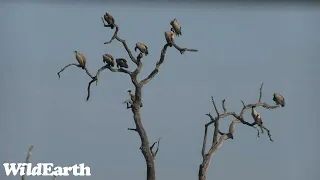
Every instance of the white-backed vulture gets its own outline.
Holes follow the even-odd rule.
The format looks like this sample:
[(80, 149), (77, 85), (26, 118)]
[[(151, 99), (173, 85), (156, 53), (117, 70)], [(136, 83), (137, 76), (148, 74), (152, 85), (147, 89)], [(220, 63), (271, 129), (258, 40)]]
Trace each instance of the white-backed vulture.
[(109, 66), (114, 67), (114, 57), (113, 59), (112, 55), (108, 54), (104, 54), (103, 57), (103, 62), (108, 64)]
[(82, 54), (77, 51), (74, 51), (76, 55), (76, 58), (78, 62), (82, 69), (85, 69), (86, 61), (86, 57)]
[(144, 44), (140, 42), (138, 42), (136, 43), (135, 52), (138, 48), (142, 54), (143, 52), (147, 57), (148, 53), (148, 47)]
[(175, 19), (170, 22), (170, 23), (172, 26), (171, 31), (174, 31), (176, 35), (177, 36), (182, 35), (181, 28), (181, 27), (178, 22), (176, 18)]
[(165, 32), (165, 36), (167, 43), (171, 44), (170, 45), (171, 48), (172, 46), (172, 45), (174, 42), (174, 32), (170, 30), (170, 31)]
[(277, 105), (281, 105), (283, 108), (285, 105), (285, 100), (283, 96), (278, 93), (274, 93), (273, 100), (273, 102), (274, 100)]
[(263, 125), (262, 127), (263, 123), (260, 115), (255, 109), (255, 106), (252, 106), (252, 110), (251, 114), (254, 120), (255, 124), (257, 124), (259, 127), (260, 125), (261, 133), (263, 133)]
[(114, 28), (114, 24), (115, 22), (113, 17), (107, 12), (106, 12), (104, 16), (104, 20), (108, 23), (108, 26), (109, 24), (112, 30)]
[(118, 58), (117, 60), (116, 58), (116, 63), (118, 68), (128, 68), (127, 60), (126, 60), (123, 58)]
[[(129, 93), (130, 97), (130, 102), (129, 102), (132, 106), (134, 99), (135, 101), (135, 96), (132, 92), (131, 90), (126, 91)], [(141, 101), (140, 107), (143, 107), (143, 105)]]

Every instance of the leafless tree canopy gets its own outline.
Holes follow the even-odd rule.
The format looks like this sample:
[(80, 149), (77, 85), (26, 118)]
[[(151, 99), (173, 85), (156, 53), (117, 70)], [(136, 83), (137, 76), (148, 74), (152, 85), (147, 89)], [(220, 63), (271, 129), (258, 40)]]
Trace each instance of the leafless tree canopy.
[[(144, 85), (151, 81), (158, 73), (160, 69), (160, 66), (164, 63), (166, 52), (169, 47), (173, 47), (177, 50), (182, 54), (187, 51), (191, 52), (195, 52), (199, 51), (195, 49), (183, 48), (176, 44), (174, 40), (169, 42), (167, 41), (164, 45), (161, 51), (159, 60), (156, 63), (155, 67), (148, 76), (139, 81), (137, 78), (137, 76), (141, 71), (143, 67), (143, 54), (147, 54), (150, 53), (141, 52), (135, 57), (124, 39), (122, 39), (117, 35), (120, 29), (114, 18), (107, 12), (102, 20), (104, 27), (114, 29), (115, 26), (115, 31), (113, 35), (109, 41), (103, 44), (109, 44), (116, 40), (121, 43), (126, 51), (132, 62), (136, 67), (134, 71), (130, 71), (122, 67), (114, 68), (107, 64), (98, 69), (95, 76), (92, 75), (87, 68), (82, 66), (78, 64), (72, 63), (67, 65), (58, 72), (59, 79), (60, 77), (60, 73), (67, 69), (68, 67), (73, 66), (81, 67), (87, 74), (92, 80), (88, 83), (87, 92), (87, 101), (91, 95), (91, 86), (93, 82), (98, 82), (100, 73), (107, 69), (113, 72), (125, 73), (129, 76), (135, 88), (135, 93), (131, 93), (131, 91), (129, 91), (131, 99), (128, 101), (124, 102), (128, 106), (125, 108), (131, 109), (136, 127), (134, 128), (128, 128), (128, 130), (134, 131), (138, 133), (141, 141), (140, 149), (145, 159), (147, 167), (147, 180), (155, 180), (155, 173), (154, 160), (157, 154), (159, 149), (160, 139), (154, 143), (150, 146), (146, 131), (142, 123), (140, 113), (140, 108), (142, 108), (142, 96), (141, 92)], [(146, 48), (144, 44), (137, 43), (138, 49)], [(91, 63), (89, 59), (87, 59), (87, 63)], [(157, 147), (154, 151), (154, 148), (157, 143)], [(105, 19), (108, 24), (105, 24)], [(172, 28), (168, 27), (169, 31)], [(168, 26), (170, 23), (168, 21)]]
[[(239, 115), (238, 113), (232, 112), (227, 111), (226, 102), (225, 98), (222, 102), (223, 113), (220, 113), (217, 108), (216, 104), (213, 97), (211, 97), (213, 105), (216, 115), (214, 118), (210, 113), (206, 114), (210, 119), (210, 120), (205, 126), (204, 136), (202, 148), (201, 153), (203, 160), (199, 167), (199, 172), (198, 174), (199, 180), (205, 180), (207, 171), (209, 167), (211, 159), (218, 150), (222, 145), (223, 141), (229, 139), (234, 139), (234, 133), (236, 124), (241, 123), (248, 126), (248, 127), (252, 127), (256, 129), (258, 133), (257, 134), (258, 138), (260, 136), (259, 131), (255, 126), (256, 122), (250, 123), (244, 120), (243, 116), (246, 111), (247, 110), (255, 106), (257, 107), (259, 106), (269, 110), (281, 107), (278, 105), (269, 105), (262, 101), (262, 96), (263, 82), (260, 88), (260, 92), (258, 102), (253, 104), (249, 104), (245, 105), (244, 101), (241, 101), (243, 107)], [(230, 123), (228, 132), (224, 133), (220, 131), (219, 120), (225, 118), (229, 116), (236, 118)], [(214, 126), (214, 131), (212, 139), (212, 144), (209, 150), (206, 152), (207, 137), (208, 127), (213, 124)], [(263, 124), (262, 127), (267, 131), (270, 141), (272, 141), (271, 134), (269, 130)]]
[[(98, 69), (95, 75), (91, 74), (85, 65), (85, 63), (79, 64), (75, 63), (71, 63), (62, 68), (58, 73), (57, 73), (60, 79), (60, 73), (62, 72), (71, 66), (75, 66), (82, 70), (82, 68), (90, 78), (87, 88), (87, 102), (91, 95), (91, 86), (95, 81), (98, 85), (99, 76), (101, 72), (107, 69), (112, 72), (125, 73), (130, 79), (134, 86), (134, 93), (130, 90), (126, 91), (129, 93), (130, 98), (122, 103), (126, 104), (126, 108), (132, 111), (135, 124), (135, 128), (129, 128), (127, 129), (138, 133), (141, 141), (140, 149), (145, 159), (147, 170), (147, 180), (156, 180), (154, 161), (158, 152), (161, 138), (160, 138), (150, 146), (147, 134), (141, 120), (140, 109), (143, 107), (142, 102), (142, 88), (156, 76), (159, 72), (160, 66), (164, 63), (166, 52), (169, 47), (173, 47), (182, 54), (187, 51), (191, 52), (195, 52), (199, 51), (195, 49), (183, 48), (177, 45), (174, 39), (174, 34), (181, 36), (181, 28), (176, 19), (168, 23), (169, 23), (173, 26), (167, 31), (165, 33), (166, 42), (161, 50), (159, 59), (156, 63), (155, 68), (151, 71), (149, 75), (141, 80), (137, 80), (137, 76), (141, 71), (143, 67), (142, 56), (149, 54), (147, 46), (148, 45), (138, 42), (135, 49), (140, 49), (139, 54), (135, 57), (124, 39), (121, 39), (118, 35), (120, 28), (111, 14), (106, 13), (102, 19), (103, 25), (105, 28), (115, 29), (114, 33), (110, 40), (103, 44), (109, 44), (117, 41), (122, 44), (128, 55), (132, 63), (130, 65), (128, 65), (126, 60), (120, 57), (122, 60), (117, 61), (117, 67), (114, 67), (113, 57), (108, 55), (113, 60), (108, 60), (104, 59), (104, 62), (108, 62), (107, 64)], [(255, 126), (257, 122), (250, 123), (243, 118), (245, 112), (253, 107), (260, 107), (271, 110), (282, 106), (278, 102), (277, 105), (269, 105), (262, 101), (262, 94), (263, 84), (262, 82), (260, 89), (259, 97), (257, 103), (247, 104), (247, 105), (242, 101), (242, 108), (240, 113), (232, 112), (228, 111), (225, 98), (221, 104), (223, 112), (219, 112), (213, 97), (212, 98), (213, 107), (216, 114), (215, 118), (211, 113), (206, 114), (210, 120), (205, 126), (204, 135), (201, 153), (203, 160), (199, 167), (198, 178), (200, 180), (205, 180), (206, 176), (211, 160), (214, 155), (222, 145), (223, 141), (234, 138), (235, 126), (239, 123), (257, 129), (257, 136), (260, 137), (259, 129)], [(230, 123), (228, 132), (220, 131), (219, 121), (229, 116), (233, 117), (235, 119)], [(214, 125), (214, 131), (211, 146), (207, 151), (207, 147), (208, 136), (207, 138), (208, 128), (210, 125)], [(270, 130), (262, 123), (260, 123), (261, 133), (263, 133), (263, 129), (267, 131), (268, 138), (272, 141)], [(29, 162), (33, 147), (31, 145), (25, 162)], [(135, 70), (133, 71), (128, 70), (128, 68), (133, 63)], [(86, 63), (91, 63), (87, 58)], [(25, 180), (24, 175), (21, 180)], [(120, 66), (119, 63), (125, 63)], [(106, 20), (108, 24), (104, 24)], [(111, 52), (105, 52), (109, 54)], [(53, 177), (54, 180), (57, 177)]]

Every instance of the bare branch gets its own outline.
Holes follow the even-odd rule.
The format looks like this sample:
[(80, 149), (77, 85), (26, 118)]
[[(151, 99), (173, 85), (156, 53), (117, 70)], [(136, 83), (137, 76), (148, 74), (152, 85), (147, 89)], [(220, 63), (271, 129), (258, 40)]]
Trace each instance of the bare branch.
[(88, 83), (87, 92), (87, 96), (86, 101), (88, 101), (90, 97), (91, 91), (90, 92), (91, 84), (94, 82), (98, 80), (95, 78), (93, 79)]
[(203, 144), (201, 154), (202, 152), (202, 156), (204, 159), (206, 155), (205, 150), (206, 150), (207, 136), (208, 126), (212, 124), (213, 122), (214, 124), (214, 119), (210, 113), (209, 114), (205, 114), (210, 117), (211, 121), (205, 124), (205, 128), (204, 135)]
[(132, 72), (129, 71), (125, 69), (121, 68), (117, 69), (113, 68), (107, 64), (107, 65), (104, 66), (99, 69), (98, 70), (96, 76), (92, 78), (92, 80), (88, 83), (87, 92), (87, 96), (86, 101), (88, 101), (90, 97), (91, 92), (90, 88), (91, 90), (91, 84), (94, 82), (96, 82), (96, 87), (98, 84), (98, 82), (100, 74), (103, 70), (108, 69), (112, 72), (121, 72), (127, 74), (129, 74), (131, 77)]
[[(155, 69), (151, 72), (147, 78), (143, 79), (140, 83), (142, 86), (148, 83), (151, 79), (155, 77), (155, 76), (159, 71), (159, 69), (161, 65), (164, 61), (167, 48), (172, 44), (168, 43), (166, 44), (165, 44), (161, 52), (160, 58), (158, 62), (157, 61)], [(176, 49), (182, 54), (186, 51), (195, 52), (199, 51), (195, 49), (181, 48), (177, 45), (175, 43), (173, 44)]]
[(263, 125), (263, 130), (264, 128), (267, 132), (268, 136), (271, 142), (272, 141), (273, 143), (273, 139), (271, 138), (271, 134), (269, 129), (264, 126)]
[(116, 69), (117, 68), (112, 68), (111, 66), (107, 64), (107, 65), (104, 66), (99, 69), (98, 70), (95, 77), (96, 81), (96, 85), (97, 87), (100, 73), (106, 69), (108, 69), (112, 72), (121, 72), (129, 75), (133, 75), (131, 74), (133, 73), (127, 70), (122, 68)]
[(183, 48), (179, 47), (176, 43), (173, 43), (173, 45), (179, 52), (180, 50), (181, 55), (182, 54), (186, 51), (193, 52), (198, 52), (198, 50), (196, 49)]
[(258, 102), (260, 103), (262, 98), (262, 93), (263, 85), (264, 83), (262, 81), (260, 89), (260, 94)]
[(206, 114), (210, 119), (212, 121), (211, 125), (215, 120), (214, 117), (209, 113), (207, 114)]
[[(113, 36), (112, 37), (109, 41), (104, 43), (105, 44), (109, 44), (114, 40), (118, 33), (119, 29), (119, 27), (114, 24), (116, 28), (116, 31), (115, 31)], [(111, 25), (106, 25), (102, 16), (101, 18), (104, 25), (104, 27), (111, 27)]]
[(57, 74), (60, 80), (60, 73), (62, 72), (70, 66), (76, 66), (80, 68), (82, 67), (80, 65), (75, 63), (70, 63), (72, 64), (69, 64), (62, 68)]
[[(78, 64), (75, 63), (71, 63), (67, 65), (62, 68), (57, 74), (60, 80), (60, 73), (67, 69), (68, 67), (72, 66), (76, 66), (82, 69), (82, 67)], [(84, 68), (84, 69), (88, 75), (89, 77), (93, 79), (94, 78), (90, 73), (87, 68)]]
[(226, 99), (225, 98), (222, 102), (222, 106), (225, 114), (227, 111), (227, 107), (226, 109), (225, 103)]
[(138, 132), (139, 131), (135, 128), (129, 128), (126, 130), (134, 131)]
[[(154, 158), (155, 158), (158, 152), (159, 148), (159, 146), (161, 138), (159, 138), (157, 142), (154, 142), (152, 146), (150, 148), (151, 151)], [(153, 148), (155, 145), (156, 144), (157, 144), (157, 148), (155, 152), (153, 152)]]
[[(30, 163), (30, 158), (32, 154), (33, 148), (35, 146), (31, 145), (28, 151), (28, 155), (27, 155), (25, 163)], [(25, 170), (25, 174), (21, 177), (23, 179), (21, 180), (25, 180), (26, 168)]]
[(211, 96), (212, 102), (216, 113), (219, 118), (220, 115), (217, 109), (215, 102), (213, 98), (213, 96)]
[(143, 66), (141, 59), (143, 58), (143, 53), (140, 52), (138, 56), (137, 57), (137, 64), (138, 66), (134, 72), (133, 71), (134, 76), (135, 76), (140, 73), (141, 70)]
[[(134, 57), (131, 51), (126, 43), (126, 41), (122, 39), (118, 36), (119, 29), (120, 29), (118, 25), (114, 23), (113, 25), (116, 27), (116, 30), (113, 35), (111, 39), (110, 40), (110, 41), (103, 43), (105, 44), (109, 44), (115, 39), (116, 39), (120, 42), (122, 43), (128, 54), (130, 58), (136, 65), (138, 64), (136, 59)], [(102, 17), (101, 18), (104, 25), (104, 27), (111, 27), (107, 25), (106, 25)]]
[(241, 101), (244, 109), (246, 106), (244, 102), (244, 101), (241, 100)]

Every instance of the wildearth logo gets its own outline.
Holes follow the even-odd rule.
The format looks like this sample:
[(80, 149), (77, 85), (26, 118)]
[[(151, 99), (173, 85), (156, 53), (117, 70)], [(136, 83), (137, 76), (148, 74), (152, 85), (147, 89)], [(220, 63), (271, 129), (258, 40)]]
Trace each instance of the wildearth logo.
[(72, 166), (66, 167), (56, 166), (55, 167), (53, 163), (37, 163), (35, 167), (34, 165), (32, 168), (32, 163), (4, 163), (3, 165), (5, 169), (6, 176), (10, 176), (11, 174), (14, 176), (18, 175), (22, 176), (26, 175), (27, 176), (70, 176), (69, 171), (72, 175), (77, 176), (91, 176), (90, 169), (90, 167), (86, 166), (84, 166), (84, 163), (80, 164), (76, 164)]

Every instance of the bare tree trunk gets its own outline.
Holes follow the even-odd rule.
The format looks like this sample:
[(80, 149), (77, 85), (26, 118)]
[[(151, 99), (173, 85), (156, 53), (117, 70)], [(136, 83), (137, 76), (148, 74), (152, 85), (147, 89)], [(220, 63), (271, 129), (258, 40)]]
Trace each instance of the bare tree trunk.
[(142, 87), (138, 85), (135, 90), (135, 99), (133, 103), (131, 108), (134, 116), (134, 120), (136, 127), (138, 133), (141, 141), (141, 145), (140, 149), (145, 159), (147, 167), (147, 180), (155, 180), (155, 173), (154, 158), (150, 148), (148, 147), (150, 147), (148, 139), (147, 134), (142, 124), (140, 111), (141, 99), (141, 93)]

